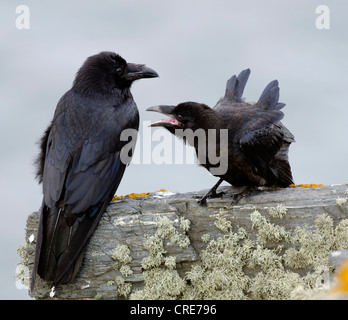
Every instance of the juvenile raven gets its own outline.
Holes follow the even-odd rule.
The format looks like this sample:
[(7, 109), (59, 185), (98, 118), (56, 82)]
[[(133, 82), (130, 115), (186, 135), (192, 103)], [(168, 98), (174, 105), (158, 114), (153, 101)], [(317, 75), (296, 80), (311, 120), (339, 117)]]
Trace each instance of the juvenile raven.
[[(164, 105), (147, 108), (147, 111), (156, 111), (170, 116), (171, 118), (155, 122), (151, 126), (162, 126), (177, 136), (182, 137), (182, 131), (186, 129), (192, 129), (192, 133), (202, 129), (208, 134), (211, 129), (217, 130), (216, 139), (206, 143), (207, 149), (212, 147), (212, 143), (216, 144), (217, 153), (227, 153), (227, 170), (222, 174), (213, 174), (220, 178), (216, 185), (198, 202), (204, 204), (207, 198), (217, 196), (216, 190), (223, 180), (234, 186), (243, 186), (247, 187), (243, 192), (234, 196), (234, 201), (237, 202), (240, 198), (249, 194), (254, 187), (265, 186), (286, 187), (293, 183), (291, 170), (288, 159), (288, 147), (294, 141), (294, 137), (290, 132), (280, 121), (284, 115), (280, 110), (286, 105), (279, 102), (279, 88), (277, 79), (271, 82), (264, 89), (257, 103), (246, 103), (242, 97), (244, 89), (250, 74), (250, 70), (246, 69), (237, 76), (232, 76), (227, 82), (225, 95), (221, 98), (213, 109), (204, 104), (192, 102), (181, 103), (176, 106), (168, 106)], [(185, 135), (183, 140), (195, 147), (197, 156), (199, 153), (199, 145), (195, 139), (187, 139)], [(220, 138), (219, 129), (227, 129), (226, 149), (224, 149), (224, 143)], [(207, 156), (202, 165), (209, 170), (216, 166)]]
[(128, 163), (121, 162), (120, 151), (127, 142), (120, 139), (121, 132), (125, 129), (138, 129), (139, 121), (138, 110), (130, 91), (131, 83), (137, 79), (159, 77), (155, 71), (140, 64), (127, 63), (121, 56), (112, 52), (102, 52), (88, 58), (77, 73), (71, 89), (64, 94), (59, 101), (52, 121), (41, 140), (41, 152), (37, 161), (38, 166), (37, 175), (43, 186), (43, 200), (40, 212), (40, 216), (31, 286), (32, 291), (37, 274), (54, 287), (71, 282), (76, 275), (81, 265), (84, 246), (96, 227), (101, 217), (116, 191)]

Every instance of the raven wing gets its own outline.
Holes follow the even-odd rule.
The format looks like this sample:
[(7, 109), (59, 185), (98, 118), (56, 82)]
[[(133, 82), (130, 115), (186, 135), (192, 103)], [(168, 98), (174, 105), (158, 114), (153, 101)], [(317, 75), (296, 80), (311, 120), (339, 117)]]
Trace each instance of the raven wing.
[(253, 130), (242, 135), (239, 141), (241, 150), (253, 165), (257, 174), (265, 179), (268, 186), (275, 186), (286, 187), (293, 183), (293, 180), (290, 166), (288, 158), (288, 149), (290, 144), (294, 141), (293, 136), (284, 126), (281, 122), (274, 124), (269, 124), (265, 127)]
[[(83, 248), (90, 236), (93, 232), (107, 206), (111, 200), (122, 178), (127, 164), (121, 161), (121, 149), (129, 141), (120, 141), (120, 133), (127, 128), (138, 129), (139, 121), (138, 111), (133, 101), (116, 107), (111, 104), (91, 108), (87, 101), (74, 101), (75, 97), (65, 94), (58, 104), (53, 122), (43, 139), (46, 143), (43, 176), (43, 190), (44, 196), (41, 213), (33, 275), (32, 288), (34, 284), (36, 271), (45, 280), (49, 281), (54, 285), (70, 282), (75, 276), (81, 265)], [(124, 116), (126, 109), (128, 117)]]
[(291, 133), (280, 121), (283, 117), (283, 113), (279, 110), (286, 105), (278, 102), (279, 98), (279, 90), (278, 81), (274, 80), (267, 85), (256, 104), (252, 108), (247, 120), (238, 134), (237, 138), (239, 142), (241, 150), (254, 166), (257, 173), (266, 180), (267, 185), (273, 185), (285, 187), (293, 183), (292, 173), (288, 159), (288, 149), (290, 144), (294, 141), (294, 137)]

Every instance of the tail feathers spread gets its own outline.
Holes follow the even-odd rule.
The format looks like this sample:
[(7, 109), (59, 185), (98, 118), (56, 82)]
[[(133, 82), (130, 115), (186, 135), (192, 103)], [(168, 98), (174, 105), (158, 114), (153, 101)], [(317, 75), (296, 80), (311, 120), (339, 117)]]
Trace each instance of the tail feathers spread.
[(279, 97), (279, 93), (280, 89), (279, 88), (279, 84), (277, 80), (272, 80), (266, 87), (262, 93), (257, 103), (260, 106), (265, 109), (275, 110), (279, 110), (283, 108), (285, 105), (284, 103), (278, 103)]
[(229, 98), (235, 101), (236, 102), (242, 102), (242, 95), (250, 74), (250, 69), (245, 69), (236, 77), (235, 75), (230, 78), (227, 82), (226, 86), (226, 90), (225, 97)]
[(32, 290), (34, 286), (36, 272), (44, 280), (50, 283), (54, 286), (71, 282), (75, 277), (81, 266), (83, 255), (83, 249), (88, 239), (96, 227), (105, 209), (104, 206), (100, 207), (97, 214), (89, 214), (96, 211), (94, 207), (81, 214), (74, 214), (62, 208), (47, 208), (45, 205), (41, 213), (39, 230), (41, 234), (38, 236), (33, 273)]

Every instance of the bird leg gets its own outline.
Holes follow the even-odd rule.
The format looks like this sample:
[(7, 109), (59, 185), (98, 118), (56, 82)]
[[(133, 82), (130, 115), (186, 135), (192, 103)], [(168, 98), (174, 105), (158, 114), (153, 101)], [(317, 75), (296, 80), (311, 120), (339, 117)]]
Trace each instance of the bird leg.
[(232, 199), (232, 204), (237, 204), (241, 199), (245, 197), (249, 197), (249, 196), (254, 193), (258, 193), (261, 191), (252, 187), (245, 187), (245, 188), (242, 192), (235, 194), (232, 196), (231, 196), (233, 200)]
[(216, 191), (220, 184), (221, 184), (223, 180), (221, 177), (218, 182), (210, 189), (210, 191), (205, 194), (197, 203), (201, 205), (205, 205), (206, 203), (207, 198), (213, 198), (222, 197), (224, 193), (225, 192), (216, 193)]

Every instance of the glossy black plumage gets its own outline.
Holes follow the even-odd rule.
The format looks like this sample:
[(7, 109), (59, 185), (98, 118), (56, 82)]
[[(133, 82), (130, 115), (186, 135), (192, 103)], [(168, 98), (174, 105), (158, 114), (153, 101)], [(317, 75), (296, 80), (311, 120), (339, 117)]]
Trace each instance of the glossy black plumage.
[[(294, 137), (286, 127), (280, 121), (284, 115), (280, 110), (286, 105), (279, 102), (279, 88), (277, 79), (271, 82), (264, 89), (257, 103), (244, 102), (242, 98), (244, 89), (250, 74), (250, 70), (246, 69), (237, 76), (231, 77), (227, 82), (225, 95), (220, 99), (213, 109), (201, 103), (189, 102), (182, 103), (176, 106), (158, 106), (149, 108), (146, 110), (160, 112), (171, 116), (171, 118), (155, 122), (151, 126), (163, 126), (172, 133), (178, 135), (178, 129), (203, 129), (206, 133), (210, 129), (228, 129), (228, 161), (227, 172), (215, 175), (221, 179), (212, 190), (210, 194), (214, 195), (217, 187), (223, 180), (235, 186), (257, 187), (262, 186), (286, 187), (293, 183), (292, 175), (288, 157), (288, 147), (294, 141)], [(216, 149), (223, 151), (222, 142), (217, 132)], [(215, 166), (208, 158), (202, 166), (209, 170)], [(198, 145), (195, 141), (193, 145), (198, 155)]]
[(120, 134), (125, 129), (138, 129), (139, 123), (138, 110), (130, 91), (131, 83), (137, 79), (157, 77), (157, 72), (142, 65), (128, 63), (120, 56), (112, 52), (102, 52), (88, 58), (77, 73), (72, 88), (64, 94), (59, 101), (52, 121), (41, 141), (41, 152), (37, 161), (38, 167), (37, 175), (43, 186), (43, 201), (41, 209), (31, 287), (33, 291), (36, 273), (53, 286), (69, 283), (73, 280), (81, 266), (84, 246), (95, 229), (101, 217), (116, 191), (128, 163), (121, 161), (120, 153), (122, 148), (129, 141), (121, 141)]

